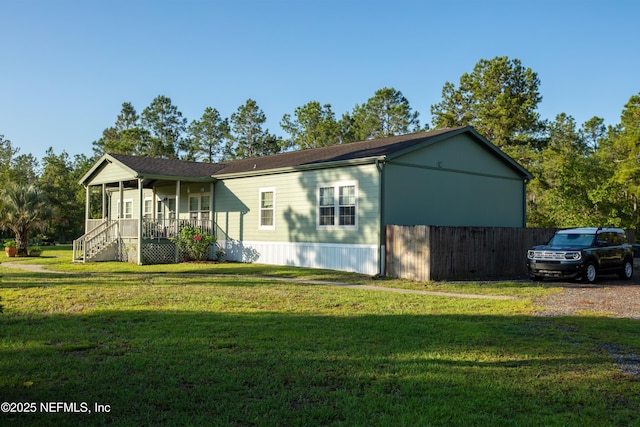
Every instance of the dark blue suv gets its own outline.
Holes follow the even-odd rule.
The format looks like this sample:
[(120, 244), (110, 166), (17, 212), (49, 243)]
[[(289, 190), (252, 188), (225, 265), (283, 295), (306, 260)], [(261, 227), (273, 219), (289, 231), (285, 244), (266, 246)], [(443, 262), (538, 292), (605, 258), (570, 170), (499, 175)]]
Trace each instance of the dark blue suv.
[(618, 228), (576, 228), (557, 231), (550, 241), (546, 245), (536, 246), (527, 251), (527, 263), (529, 276), (534, 280), (541, 280), (546, 277), (571, 279), (580, 278), (585, 282), (593, 283), (599, 273), (617, 273), (622, 279), (631, 279), (633, 272), (633, 252), (632, 245), (628, 243), (625, 231)]

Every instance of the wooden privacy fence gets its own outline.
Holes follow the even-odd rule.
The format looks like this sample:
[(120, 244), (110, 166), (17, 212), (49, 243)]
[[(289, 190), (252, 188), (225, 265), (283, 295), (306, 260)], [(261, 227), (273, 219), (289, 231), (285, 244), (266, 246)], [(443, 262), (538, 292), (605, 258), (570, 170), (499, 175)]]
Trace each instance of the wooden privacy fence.
[(532, 246), (548, 241), (557, 229), (553, 228), (509, 228), (487, 227), (448, 227), (419, 225), (413, 226), (387, 225), (386, 230), (386, 275), (390, 277), (404, 278), (421, 281), (461, 279), (488, 279), (526, 277), (526, 250)]

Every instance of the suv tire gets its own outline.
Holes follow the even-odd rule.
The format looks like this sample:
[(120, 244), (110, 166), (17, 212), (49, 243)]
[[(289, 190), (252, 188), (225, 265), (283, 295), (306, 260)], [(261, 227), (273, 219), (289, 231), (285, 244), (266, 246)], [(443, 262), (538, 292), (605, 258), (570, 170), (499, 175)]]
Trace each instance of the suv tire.
[(583, 281), (587, 283), (591, 283), (595, 282), (597, 275), (597, 269), (595, 264), (592, 260), (586, 264), (586, 265), (583, 272), (582, 279)]
[(623, 268), (619, 274), (619, 277), (624, 280), (629, 280), (632, 278), (633, 274), (633, 261), (629, 259), (625, 259), (624, 263)]

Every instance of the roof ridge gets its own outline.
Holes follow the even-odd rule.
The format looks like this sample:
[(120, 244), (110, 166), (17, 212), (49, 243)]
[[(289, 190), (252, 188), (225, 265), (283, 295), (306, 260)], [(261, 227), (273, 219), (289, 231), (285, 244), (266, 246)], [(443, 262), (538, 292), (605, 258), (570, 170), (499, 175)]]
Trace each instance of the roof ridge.
[[(370, 157), (387, 154), (395, 150), (389, 149), (397, 144), (404, 144), (422, 140), (465, 128), (466, 126), (452, 128), (444, 128), (431, 131), (424, 131), (407, 134), (390, 136), (320, 147), (296, 150), (259, 157), (253, 157), (223, 161), (219, 164), (225, 167), (217, 173), (227, 174), (253, 170), (266, 170), (271, 169), (275, 167), (258, 167), (262, 165), (271, 163), (281, 165), (276, 167), (285, 167), (284, 162), (278, 160), (293, 158), (303, 159), (303, 162), (294, 162), (294, 166), (313, 163), (323, 163), (333, 160), (343, 160)], [(245, 163), (254, 165), (249, 169), (241, 168)], [(322, 155), (335, 152), (336, 156), (332, 157)]]
[[(141, 156), (125, 154), (116, 154), (106, 153), (115, 158), (122, 157), (139, 159), (143, 158), (155, 161), (165, 161), (186, 162), (196, 164), (210, 164), (227, 165), (238, 162), (250, 162), (259, 159), (265, 159), (283, 156), (288, 156), (305, 151), (306, 154), (312, 154), (313, 152), (334, 150), (338, 147), (343, 147), (348, 149), (352, 149), (364, 145), (390, 145), (395, 143), (391, 141), (402, 142), (434, 136), (463, 128), (467, 126), (462, 126), (451, 128), (443, 128), (434, 130), (409, 133), (410, 134), (395, 135), (383, 137), (318, 147), (295, 150), (271, 154), (265, 156), (236, 159), (223, 160), (216, 162), (205, 162), (190, 160), (155, 157)], [(351, 152), (357, 150), (347, 150)]]
[(401, 155), (426, 143), (439, 141), (448, 134), (455, 136), (461, 133), (469, 133), (525, 177), (531, 175), (524, 168), (479, 134), (471, 126), (460, 126), (386, 137), (321, 147), (290, 151), (265, 156), (221, 161), (212, 163), (189, 160), (159, 158), (121, 154), (106, 154), (137, 174), (143, 176), (203, 179), (225, 176), (237, 176), (296, 168), (319, 167), (337, 162), (347, 162), (378, 158), (387, 158), (391, 155)]

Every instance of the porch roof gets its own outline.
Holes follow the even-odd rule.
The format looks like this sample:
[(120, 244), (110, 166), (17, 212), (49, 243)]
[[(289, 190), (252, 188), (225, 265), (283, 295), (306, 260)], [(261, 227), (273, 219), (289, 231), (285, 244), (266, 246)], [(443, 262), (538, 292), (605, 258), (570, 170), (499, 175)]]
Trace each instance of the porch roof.
[(118, 154), (104, 154), (80, 180), (80, 184), (87, 185), (91, 183), (108, 164), (115, 163), (126, 172), (126, 179), (141, 179), (148, 181), (168, 180), (170, 181), (181, 180), (211, 182), (215, 180), (213, 176), (217, 170), (221, 169), (221, 164), (195, 162), (173, 159), (166, 159)]

